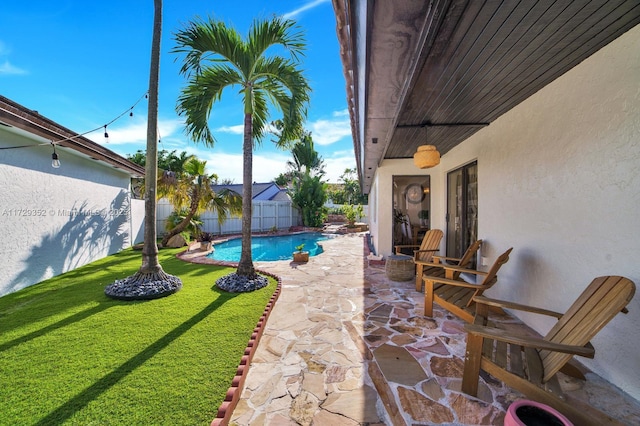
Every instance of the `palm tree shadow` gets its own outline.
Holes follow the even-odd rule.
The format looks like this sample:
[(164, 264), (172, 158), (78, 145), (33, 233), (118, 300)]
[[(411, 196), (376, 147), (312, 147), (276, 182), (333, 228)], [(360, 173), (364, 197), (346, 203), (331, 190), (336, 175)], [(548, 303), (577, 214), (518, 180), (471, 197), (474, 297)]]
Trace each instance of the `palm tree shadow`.
[(123, 249), (130, 238), (129, 224), (128, 219), (130, 210), (129, 199), (126, 191), (122, 190), (113, 200), (108, 209), (97, 210), (89, 206), (87, 201), (74, 205), (72, 209), (62, 213), (69, 216), (68, 221), (59, 229), (43, 236), (39, 242), (33, 245), (30, 252), (24, 259), (24, 268), (7, 288), (1, 289), (6, 293), (11, 293), (39, 282), (50, 276), (55, 276), (74, 269), (87, 263)]
[(70, 418), (88, 404), (139, 367), (203, 320), (226, 302), (235, 296), (235, 294), (228, 294), (224, 297), (219, 297), (199, 312), (150, 345), (142, 351), (125, 362), (117, 368), (97, 381), (92, 385), (40, 420), (35, 424), (42, 426), (54, 424), (60, 424)]
[(114, 304), (99, 304), (99, 305), (79, 312), (63, 319), (59, 321), (7, 342), (0, 344), (0, 352), (2, 352), (20, 344), (24, 343), (45, 335), (50, 332), (78, 322), (104, 311)]

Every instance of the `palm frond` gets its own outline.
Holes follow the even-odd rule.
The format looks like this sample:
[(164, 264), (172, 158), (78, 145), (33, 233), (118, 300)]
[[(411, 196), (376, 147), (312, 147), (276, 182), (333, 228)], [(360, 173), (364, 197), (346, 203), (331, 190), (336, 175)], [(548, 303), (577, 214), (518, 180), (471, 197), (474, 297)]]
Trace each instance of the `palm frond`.
[(179, 115), (185, 116), (186, 133), (196, 142), (203, 142), (210, 147), (214, 145), (215, 139), (208, 125), (209, 118), (213, 103), (219, 100), (225, 88), (240, 84), (242, 84), (242, 78), (237, 71), (226, 65), (217, 65), (205, 68), (201, 75), (192, 77), (187, 85), (182, 91), (178, 99), (177, 111)]
[(207, 20), (196, 18), (184, 29), (175, 34), (176, 47), (172, 49), (172, 53), (185, 54), (180, 73), (189, 77), (200, 74), (204, 66), (211, 62), (227, 61), (231, 63), (235, 63), (234, 57), (239, 53), (238, 47), (243, 45), (242, 38), (234, 28), (227, 26), (224, 22), (215, 20), (210, 16)]
[(280, 45), (286, 49), (294, 60), (299, 61), (300, 56), (304, 56), (305, 44), (305, 36), (303, 30), (292, 20), (286, 20), (281, 17), (277, 17), (273, 19), (261, 21), (255, 20), (252, 25), (249, 34), (247, 43), (249, 51), (254, 58), (259, 58), (263, 56), (268, 48), (274, 45)]

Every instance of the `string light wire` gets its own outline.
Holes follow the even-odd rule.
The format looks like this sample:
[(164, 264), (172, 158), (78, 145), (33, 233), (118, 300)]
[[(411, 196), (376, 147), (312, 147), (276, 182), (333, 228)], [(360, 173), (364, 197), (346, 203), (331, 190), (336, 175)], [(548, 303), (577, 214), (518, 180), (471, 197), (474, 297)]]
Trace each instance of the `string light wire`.
[(26, 148), (49, 145), (56, 145), (66, 141), (69, 141), (74, 139), (97, 131), (104, 128), (106, 135), (106, 127), (119, 119), (123, 116), (128, 113), (132, 114), (133, 110), (137, 105), (143, 99), (148, 97), (148, 92), (145, 92), (132, 106), (107, 123), (96, 128), (83, 133), (79, 134), (56, 141), (45, 142), (40, 144), (32, 145), (27, 145), (4, 147), (0, 147), (0, 150)]

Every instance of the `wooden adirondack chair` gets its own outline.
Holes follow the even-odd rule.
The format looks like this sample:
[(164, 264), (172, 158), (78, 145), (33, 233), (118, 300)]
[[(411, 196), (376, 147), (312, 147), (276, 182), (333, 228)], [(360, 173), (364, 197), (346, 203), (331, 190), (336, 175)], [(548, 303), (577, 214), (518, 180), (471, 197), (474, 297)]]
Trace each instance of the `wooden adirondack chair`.
[[(422, 277), (425, 287), (425, 299), (424, 316), (433, 317), (433, 303), (435, 302), (446, 309), (468, 322), (473, 322), (475, 313), (475, 307), (473, 301), (473, 297), (482, 295), (484, 291), (492, 287), (497, 281), (497, 274), (502, 265), (506, 263), (513, 248), (510, 248), (498, 257), (492, 266), (487, 272), (468, 269), (452, 265), (443, 265), (442, 267), (445, 271), (445, 277), (428, 275)], [(459, 279), (447, 278), (447, 274), (452, 277), (455, 273), (460, 274), (464, 273), (471, 274), (483, 277), (482, 282), (475, 284)]]
[[(432, 261), (433, 262), (413, 261), (417, 264), (421, 264), (423, 268), (423, 275), (442, 277), (453, 279), (458, 279), (461, 272), (450, 269), (445, 269), (444, 266), (457, 266), (468, 269), (482, 243), (482, 240), (477, 240), (470, 245), (465, 252), (462, 257), (458, 258), (449, 257), (434, 255)], [(416, 291), (422, 291), (423, 281), (422, 276), (417, 276), (416, 283)]]
[[(570, 404), (565, 401), (555, 375), (559, 370), (569, 374), (578, 370), (574, 367), (565, 369), (573, 355), (577, 355), (594, 358), (594, 347), (588, 342), (619, 312), (627, 312), (625, 307), (635, 294), (635, 284), (627, 278), (616, 276), (596, 277), (564, 314), (513, 303), (479, 297), (475, 297), (477, 314), (474, 324), (465, 325), (468, 335), (462, 391), (473, 396), (477, 395), (479, 373), (481, 368), (488, 373), (536, 401), (549, 405), (562, 413), (577, 425), (590, 424), (614, 424), (618, 422), (590, 407), (577, 406), (575, 401)], [(556, 325), (542, 338), (514, 334), (502, 329), (486, 326), (489, 307), (509, 308), (558, 317)]]
[(395, 254), (402, 254), (402, 249), (410, 248), (414, 249), (413, 252), (414, 263), (416, 263), (416, 285), (423, 275), (423, 264), (431, 261), (434, 255), (439, 249), (440, 242), (443, 237), (443, 231), (438, 229), (432, 229), (427, 231), (420, 246), (414, 245), (395, 245)]

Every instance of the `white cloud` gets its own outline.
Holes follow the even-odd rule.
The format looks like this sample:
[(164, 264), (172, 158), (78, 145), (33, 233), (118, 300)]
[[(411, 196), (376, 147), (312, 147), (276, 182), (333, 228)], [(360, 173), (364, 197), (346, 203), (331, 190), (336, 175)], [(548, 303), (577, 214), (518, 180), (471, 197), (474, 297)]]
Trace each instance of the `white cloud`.
[[(6, 58), (3, 63), (0, 63), (0, 75), (14, 75), (27, 74), (27, 71), (11, 64)], [(10, 49), (5, 43), (0, 40), (0, 56), (8, 56), (10, 53)]]
[(4, 63), (0, 63), (0, 75), (16, 75), (27, 74), (27, 71), (23, 69), (17, 67), (13, 65), (7, 60), (5, 60)]
[(217, 132), (227, 133), (239, 135), (244, 133), (244, 126), (245, 125), (241, 124), (240, 125), (230, 126), (223, 126), (216, 128), (212, 130), (214, 133)]
[(340, 115), (340, 118), (331, 120), (321, 119), (313, 122), (309, 122), (305, 125), (312, 133), (312, 137), (315, 144), (322, 145), (329, 145), (339, 141), (346, 137), (351, 137), (351, 129), (350, 120)]
[[(241, 153), (236, 154), (215, 152), (215, 151), (197, 148), (186, 150), (194, 154), (199, 158), (207, 161), (207, 172), (217, 174), (220, 179), (229, 179), (236, 183), (242, 183), (243, 163), (243, 158)], [(254, 151), (253, 160), (253, 169), (252, 173), (254, 182), (271, 182), (281, 173), (286, 172), (286, 162), (290, 159), (290, 155), (286, 152), (280, 153), (261, 153), (258, 151)]]
[(312, 0), (301, 7), (290, 12), (284, 14), (282, 18), (289, 19), (294, 18), (301, 14), (303, 12), (316, 7), (322, 4), (327, 3), (330, 1), (328, 0)]

